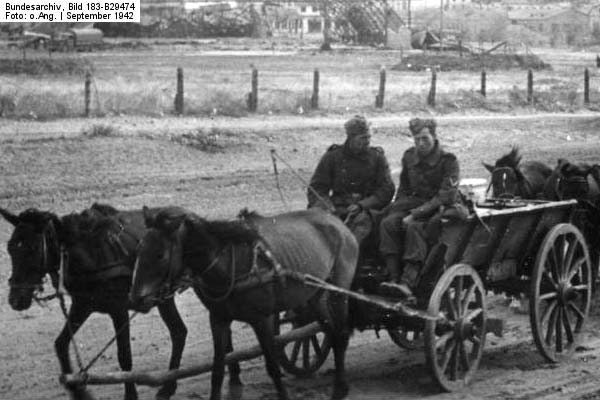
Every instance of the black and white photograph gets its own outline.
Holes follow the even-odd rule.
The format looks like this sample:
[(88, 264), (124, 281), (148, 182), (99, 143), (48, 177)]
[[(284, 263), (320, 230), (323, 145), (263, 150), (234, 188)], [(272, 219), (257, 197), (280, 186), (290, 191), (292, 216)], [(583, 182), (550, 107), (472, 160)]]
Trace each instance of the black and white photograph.
[(466, 400), (600, 400), (600, 40), (600, 2), (596, 0), (1, 0), (0, 13), (0, 400)]

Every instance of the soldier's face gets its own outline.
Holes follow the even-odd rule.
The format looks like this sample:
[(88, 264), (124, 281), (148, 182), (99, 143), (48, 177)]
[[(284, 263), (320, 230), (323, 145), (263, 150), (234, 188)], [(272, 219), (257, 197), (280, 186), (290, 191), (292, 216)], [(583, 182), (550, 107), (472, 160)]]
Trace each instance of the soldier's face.
[(426, 156), (431, 153), (434, 148), (435, 144), (435, 140), (434, 136), (430, 134), (429, 129), (425, 128), (418, 133), (413, 136), (414, 141), (417, 151), (420, 156)]
[(366, 151), (370, 144), (371, 135), (367, 131), (367, 133), (359, 135), (354, 136), (349, 139), (349, 147), (353, 152), (358, 153)]

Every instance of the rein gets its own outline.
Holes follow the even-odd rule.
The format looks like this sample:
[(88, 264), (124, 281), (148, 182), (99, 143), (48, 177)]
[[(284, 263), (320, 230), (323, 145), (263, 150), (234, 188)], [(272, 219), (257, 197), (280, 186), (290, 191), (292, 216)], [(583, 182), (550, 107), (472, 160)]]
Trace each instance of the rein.
[[(230, 279), (228, 287), (226, 291), (222, 295), (214, 297), (208, 294), (207, 288), (205, 284), (203, 285), (201, 280), (194, 280), (194, 288), (197, 288), (201, 293), (208, 300), (212, 302), (221, 302), (225, 300), (230, 296), (234, 289), (236, 280), (235, 275), (235, 253), (233, 245), (229, 245), (230, 251)], [(216, 265), (217, 265), (220, 258), (220, 253), (211, 263), (200, 275), (200, 279), (211, 269)]]

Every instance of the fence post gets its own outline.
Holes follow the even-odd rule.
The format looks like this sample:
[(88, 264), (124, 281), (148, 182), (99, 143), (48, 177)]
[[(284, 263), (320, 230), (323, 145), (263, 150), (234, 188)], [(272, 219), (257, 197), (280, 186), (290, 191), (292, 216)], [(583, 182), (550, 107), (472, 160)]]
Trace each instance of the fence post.
[(385, 88), (386, 78), (386, 71), (384, 66), (380, 70), (380, 78), (378, 94), (376, 95), (376, 99), (375, 104), (376, 108), (382, 108), (384, 103)]
[(254, 112), (257, 110), (258, 96), (258, 71), (254, 66), (252, 69), (251, 87), (251, 91), (248, 95), (247, 102), (248, 109), (250, 112)]
[(481, 73), (481, 95), (484, 97), (486, 97), (486, 72), (484, 68)]
[(430, 89), (427, 100), (427, 104), (432, 107), (435, 107), (436, 86), (437, 76), (436, 71), (432, 70), (431, 86)]
[(174, 99), (175, 113), (178, 115), (182, 115), (184, 111), (184, 84), (183, 71), (182, 67), (177, 67), (177, 86), (175, 100)]
[(584, 75), (584, 104), (587, 105), (589, 104), (589, 72), (588, 68), (585, 68)]
[(84, 98), (85, 110), (85, 116), (89, 118), (90, 112), (91, 88), (91, 72), (87, 70), (85, 78), (84, 91), (85, 100)]
[(527, 81), (527, 102), (531, 104), (532, 102), (533, 104), (533, 73), (531, 69), (528, 70)]
[(318, 109), (319, 107), (319, 81), (320, 77), (318, 68), (314, 70), (313, 79), (313, 91), (311, 99), (311, 108), (314, 109)]

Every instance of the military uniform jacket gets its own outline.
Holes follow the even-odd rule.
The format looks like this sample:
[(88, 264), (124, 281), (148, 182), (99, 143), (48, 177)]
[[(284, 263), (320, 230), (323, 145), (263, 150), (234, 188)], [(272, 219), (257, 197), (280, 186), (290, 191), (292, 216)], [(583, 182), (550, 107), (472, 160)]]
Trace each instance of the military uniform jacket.
[[(382, 147), (369, 147), (365, 153), (358, 155), (351, 152), (346, 145), (332, 145), (321, 159), (310, 181), (310, 186), (322, 197), (330, 200), (337, 209), (344, 209), (355, 202), (361, 205), (363, 209), (381, 209), (390, 203), (394, 193), (395, 187), (391, 177), (390, 169)], [(312, 191), (308, 189), (308, 207), (318, 205), (319, 200)]]
[(459, 166), (457, 158), (454, 154), (444, 151), (436, 140), (435, 148), (426, 158), (420, 158), (415, 147), (409, 148), (404, 154), (402, 160), (402, 169), (396, 199), (391, 207), (393, 211), (408, 211), (416, 219), (427, 219), (440, 210), (441, 206), (448, 208), (461, 204), (458, 188), (459, 180)]

